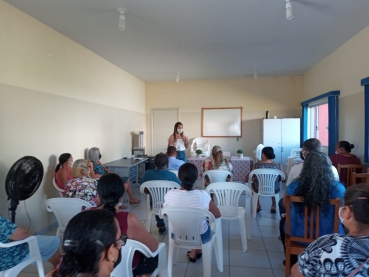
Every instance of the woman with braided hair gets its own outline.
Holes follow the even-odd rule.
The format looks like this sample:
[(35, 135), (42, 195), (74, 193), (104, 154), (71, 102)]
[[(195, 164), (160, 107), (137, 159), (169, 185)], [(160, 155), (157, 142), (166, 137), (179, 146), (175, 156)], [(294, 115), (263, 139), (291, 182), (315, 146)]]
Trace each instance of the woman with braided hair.
[[(124, 188), (122, 179), (116, 173), (109, 173), (104, 175), (99, 179), (97, 187), (97, 196), (96, 200), (98, 207), (97, 209), (103, 209), (111, 211), (115, 216), (118, 221), (122, 234), (126, 234), (129, 239), (138, 241), (144, 244), (154, 253), (158, 247), (158, 242), (144, 227), (134, 214), (127, 212), (123, 212), (119, 210), (119, 199), (123, 196)], [(133, 260), (132, 268), (134, 268), (133, 272), (133, 276), (149, 274), (148, 276), (157, 268), (158, 262), (158, 257), (148, 258), (139, 252), (135, 252)]]

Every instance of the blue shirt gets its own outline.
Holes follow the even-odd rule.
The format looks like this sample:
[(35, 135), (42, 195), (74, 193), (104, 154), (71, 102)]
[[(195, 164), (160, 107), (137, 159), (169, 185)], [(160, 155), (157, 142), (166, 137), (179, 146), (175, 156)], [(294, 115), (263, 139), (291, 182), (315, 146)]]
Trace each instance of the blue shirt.
[[(320, 226), (319, 237), (327, 234), (333, 234), (334, 232), (333, 225), (334, 227), (334, 222), (335, 212), (334, 208), (331, 204), (327, 215), (321, 211), (320, 218)], [(304, 220), (303, 215), (296, 211), (295, 204), (291, 204), (291, 236), (296, 236), (303, 237), (304, 231)], [(336, 181), (331, 184), (330, 199), (340, 198), (341, 207), (342, 205), (343, 197), (346, 189), (342, 183)], [(295, 195), (295, 192), (300, 183), (300, 180), (295, 180), (287, 187), (286, 194), (293, 196)], [(340, 223), (339, 232), (340, 234), (344, 234), (344, 231)]]
[(178, 170), (180, 166), (184, 164), (185, 162), (174, 157), (168, 157), (169, 159), (168, 168), (166, 169), (171, 170)]
[(147, 181), (162, 180), (172, 181), (177, 183), (180, 185), (182, 184), (175, 174), (165, 169), (154, 169), (152, 170), (147, 170), (142, 178), (141, 183), (141, 184)]
[[(22, 244), (18, 245), (8, 248), (0, 248), (0, 271), (3, 271), (13, 267), (20, 263), (26, 256), (29, 252), (27, 242)], [(17, 228), (17, 225), (16, 225), (4, 217), (0, 216), (0, 242), (5, 243), (11, 242), (10, 238), (13, 234)]]

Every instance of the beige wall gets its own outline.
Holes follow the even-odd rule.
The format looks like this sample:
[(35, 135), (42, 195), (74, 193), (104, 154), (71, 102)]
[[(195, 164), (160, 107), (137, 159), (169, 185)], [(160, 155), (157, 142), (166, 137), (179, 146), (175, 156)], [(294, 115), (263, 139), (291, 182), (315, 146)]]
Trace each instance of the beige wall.
[(339, 107), (339, 140), (347, 140), (355, 145), (354, 153), (358, 155), (363, 161), (364, 147), (364, 88), (360, 84), (360, 80), (369, 76), (369, 26), (363, 30), (303, 75), (303, 99), (306, 100), (329, 91), (336, 90), (340, 90)]
[[(58, 196), (51, 184), (58, 156), (62, 153), (69, 152), (76, 159), (85, 157), (85, 149), (96, 146), (100, 148), (103, 156), (102, 161), (106, 162), (121, 158), (123, 153), (129, 153), (131, 146), (131, 132), (146, 129), (145, 108), (145, 83), (136, 78), (50, 28), (4, 2), (0, 1), (0, 144), (0, 213), (7, 215), (7, 204), (4, 185), (7, 172), (16, 160), (27, 155), (35, 156), (43, 163), (45, 172), (43, 182), (36, 194), (26, 201), (27, 209), (32, 221), (31, 232), (38, 231), (52, 223), (56, 220), (42, 209), (43, 199)], [(28, 227), (28, 220), (24, 211), (24, 203), (21, 202), (17, 211), (17, 224)]]
[(302, 81), (301, 77), (283, 77), (279, 78), (240, 79), (222, 80), (184, 81), (178, 83), (172, 82), (146, 83), (147, 145), (148, 153), (151, 153), (151, 127), (149, 122), (151, 122), (151, 109), (156, 108), (179, 107), (181, 121), (184, 125), (184, 132), (191, 139), (201, 136), (201, 107), (243, 107), (242, 124), (242, 138), (238, 141), (234, 138), (210, 138), (211, 145), (219, 145), (225, 150), (230, 150), (234, 156), (238, 149), (243, 149), (246, 155), (252, 156), (252, 152), (261, 141), (261, 118), (265, 117), (265, 112), (269, 109), (271, 118), (276, 115), (278, 118), (287, 117), (300, 117), (301, 111), (300, 103), (302, 99)]

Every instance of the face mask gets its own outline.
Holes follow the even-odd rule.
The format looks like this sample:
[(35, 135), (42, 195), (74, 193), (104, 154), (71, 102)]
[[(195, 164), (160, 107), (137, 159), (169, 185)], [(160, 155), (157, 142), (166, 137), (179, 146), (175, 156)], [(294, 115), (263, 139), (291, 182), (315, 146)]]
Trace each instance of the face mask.
[(177, 129), (177, 133), (181, 134), (183, 131), (183, 129)]
[(122, 258), (121, 254), (121, 250), (119, 248), (118, 251), (119, 251), (117, 260), (114, 264), (114, 268), (120, 263)]
[(73, 166), (73, 162), (69, 162), (70, 167), (72, 167)]
[(101, 159), (102, 155), (100, 153), (99, 156), (99, 161)]
[(336, 149), (335, 154), (339, 154), (339, 151), (337, 150)]

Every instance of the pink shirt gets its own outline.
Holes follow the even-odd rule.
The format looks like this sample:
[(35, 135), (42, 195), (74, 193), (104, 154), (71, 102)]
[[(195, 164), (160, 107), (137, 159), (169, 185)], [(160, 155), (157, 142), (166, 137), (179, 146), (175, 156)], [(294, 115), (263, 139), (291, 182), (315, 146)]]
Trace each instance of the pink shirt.
[[(56, 172), (55, 176), (56, 184), (57, 184), (59, 188), (64, 190), (65, 188), (65, 184), (61, 184), (61, 182), (58, 177), (58, 174), (57, 174), (60, 170), (64, 170), (61, 168)], [(67, 175), (67, 181), (69, 181), (73, 179), (73, 178), (70, 173), (71, 172), (66, 171)]]

